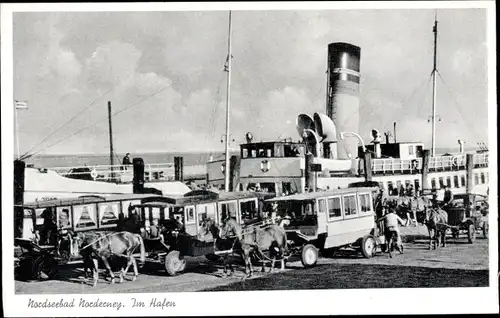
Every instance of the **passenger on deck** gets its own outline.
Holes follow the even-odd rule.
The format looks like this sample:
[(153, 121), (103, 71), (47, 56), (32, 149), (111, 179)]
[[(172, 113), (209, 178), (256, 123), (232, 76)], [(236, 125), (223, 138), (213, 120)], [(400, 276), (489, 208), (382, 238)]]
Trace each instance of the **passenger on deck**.
[(127, 154), (123, 157), (122, 161), (122, 165), (124, 165), (119, 169), (123, 170), (127, 170), (127, 165), (131, 165), (132, 163), (130, 159), (130, 153), (125, 153)]

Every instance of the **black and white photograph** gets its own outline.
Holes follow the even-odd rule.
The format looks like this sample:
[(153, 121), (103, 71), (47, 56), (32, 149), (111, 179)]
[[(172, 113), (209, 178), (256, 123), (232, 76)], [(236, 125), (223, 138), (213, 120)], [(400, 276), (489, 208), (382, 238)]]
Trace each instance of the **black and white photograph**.
[(2, 4), (2, 245), (4, 315), (9, 316), (239, 315), (498, 313), (498, 237), (496, 54), (496, 18), (494, 1), (374, 2), (107, 3)]

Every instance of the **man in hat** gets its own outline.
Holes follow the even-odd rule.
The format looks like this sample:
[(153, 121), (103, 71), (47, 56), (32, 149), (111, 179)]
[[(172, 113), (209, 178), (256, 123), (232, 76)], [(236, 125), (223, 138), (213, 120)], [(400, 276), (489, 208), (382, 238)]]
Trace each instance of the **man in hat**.
[(132, 163), (130, 157), (130, 153), (125, 153), (127, 154), (123, 157), (122, 162), (123, 167), (120, 168), (123, 170), (127, 170), (127, 165), (131, 165)]

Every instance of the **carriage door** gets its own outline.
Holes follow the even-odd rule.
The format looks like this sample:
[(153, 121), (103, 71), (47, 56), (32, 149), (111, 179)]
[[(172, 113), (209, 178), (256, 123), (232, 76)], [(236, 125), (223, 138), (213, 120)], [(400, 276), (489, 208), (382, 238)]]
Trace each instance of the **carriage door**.
[(319, 199), (318, 198), (316, 207), (317, 211), (316, 216), (317, 214), (317, 220), (318, 234), (324, 233), (327, 231), (327, 227), (326, 206), (326, 199)]

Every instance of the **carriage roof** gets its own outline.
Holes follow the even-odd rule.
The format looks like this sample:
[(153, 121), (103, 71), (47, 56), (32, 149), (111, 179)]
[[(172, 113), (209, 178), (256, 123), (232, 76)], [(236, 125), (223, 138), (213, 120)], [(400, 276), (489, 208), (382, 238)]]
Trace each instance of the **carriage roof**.
[(264, 198), (274, 196), (274, 194), (245, 191), (241, 192), (217, 192), (206, 190), (194, 190), (187, 193), (183, 196), (172, 196), (168, 197), (164, 196), (153, 196), (145, 198), (142, 200), (140, 205), (147, 206), (183, 206), (218, 201), (223, 201), (240, 200), (256, 198)]
[(316, 199), (335, 195), (352, 194), (360, 192), (371, 192), (379, 189), (375, 187), (357, 187), (355, 188), (349, 188), (337, 189), (325, 191), (312, 192), (295, 194), (287, 196), (277, 197), (266, 200), (269, 202), (284, 201), (301, 201), (312, 200)]
[(159, 195), (149, 194), (122, 194), (118, 195), (105, 196), (95, 195), (86, 195), (77, 197), (69, 198), (65, 198), (33, 202), (28, 203), (24, 204), (24, 208), (34, 209), (65, 206), (72, 205), (106, 202), (118, 201), (133, 200), (143, 200), (149, 198), (160, 197)]

